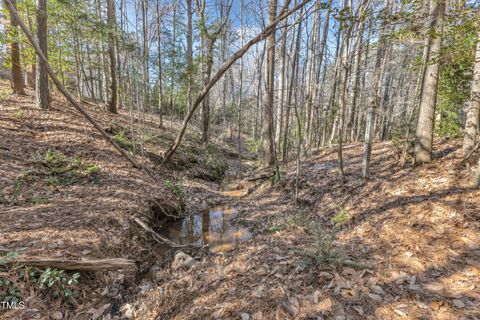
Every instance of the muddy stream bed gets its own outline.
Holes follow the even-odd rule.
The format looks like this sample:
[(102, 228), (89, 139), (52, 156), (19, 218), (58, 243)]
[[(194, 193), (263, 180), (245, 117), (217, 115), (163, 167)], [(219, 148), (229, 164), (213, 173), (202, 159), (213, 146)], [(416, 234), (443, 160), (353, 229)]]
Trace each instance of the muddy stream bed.
[[(235, 223), (238, 211), (235, 207), (227, 204), (221, 204), (212, 207), (209, 209), (194, 213), (172, 222), (160, 229), (158, 232), (173, 241), (180, 244), (192, 244), (199, 248), (207, 246), (212, 253), (217, 253), (230, 250), (238, 246), (243, 242), (252, 238), (251, 232), (246, 228)], [(240, 187), (240, 181), (237, 177), (238, 162), (230, 160), (229, 167), (219, 186), (219, 192), (225, 196), (234, 198), (244, 196), (247, 192)]]

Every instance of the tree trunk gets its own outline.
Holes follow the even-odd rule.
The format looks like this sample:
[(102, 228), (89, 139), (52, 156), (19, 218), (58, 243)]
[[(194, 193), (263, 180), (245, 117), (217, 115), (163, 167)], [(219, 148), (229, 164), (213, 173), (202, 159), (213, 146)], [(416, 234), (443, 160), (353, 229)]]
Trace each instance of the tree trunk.
[(286, 54), (287, 32), (287, 19), (282, 23), (281, 30), (282, 28), (281, 37), (281, 43), (280, 52), (281, 66), (279, 86), (279, 99), (277, 111), (277, 120), (275, 134), (275, 138), (278, 151), (281, 149), (281, 144), (283, 121), (283, 115), (285, 95), (286, 73), (287, 73), (286, 66)]
[[(22, 73), (20, 55), (20, 46), (17, 40), (18, 36), (18, 24), (12, 15), (10, 15), (10, 28), (9, 32), (12, 38), (11, 45), (11, 85), (13, 93), (18, 94), (25, 94), (24, 87), (25, 89), (25, 85)], [(17, 7), (16, 0), (11, 0), (12, 4), (16, 11)]]
[[(275, 62), (275, 32), (271, 32), (267, 39), (267, 55), (266, 78), (265, 76), (266, 83), (265, 102), (263, 112), (262, 140), (263, 158), (263, 166), (266, 167), (273, 165), (275, 161), (274, 156), (273, 125), (274, 90)], [(277, 0), (269, 0), (268, 15), (269, 13), (269, 24), (272, 24), (276, 18), (277, 4)]]
[[(209, 134), (210, 114), (210, 103), (209, 94), (208, 92), (203, 100), (202, 107), (202, 143), (208, 143), (210, 132)], [(214, 43), (209, 39), (205, 39), (206, 45), (206, 50), (204, 68), (204, 86), (207, 86), (210, 81), (213, 63), (213, 55)]]
[(149, 105), (149, 56), (148, 35), (147, 22), (148, 11), (148, 7), (147, 0), (142, 0), (141, 4), (142, 10), (142, 16), (143, 50), (143, 61), (142, 59), (143, 76), (144, 110), (150, 110)]
[[(158, 80), (157, 78), (158, 86), (158, 98), (159, 120), (159, 127), (162, 128), (163, 126), (163, 106), (162, 102), (163, 88), (162, 75), (163, 77), (162, 68), (162, 61), (161, 42), (161, 38), (160, 15), (160, 1), (157, 1), (156, 7), (157, 21), (157, 47), (158, 53), (157, 51), (158, 74)], [(192, 0), (187, 0), (190, 1)]]
[(471, 93), (469, 106), (465, 127), (465, 131), (463, 143), (463, 149), (464, 155), (467, 155), (473, 148), (475, 144), (476, 138), (479, 131), (479, 121), (480, 99), (480, 30), (478, 36), (476, 50), (474, 70), (473, 80), (471, 88)]
[(432, 21), (429, 33), (429, 37), (435, 34), (429, 45), (427, 64), (423, 81), (420, 101), (419, 114), (417, 124), (415, 146), (415, 163), (418, 164), (426, 163), (431, 161), (431, 156), (433, 139), (435, 115), (435, 110), (438, 84), (439, 68), (439, 62), (436, 61), (440, 52), (442, 40), (441, 34), (442, 30), (442, 21), (445, 10), (445, 5), (444, 0), (431, 0), (431, 6), (430, 13)]
[[(50, 109), (50, 101), (48, 83), (48, 75), (46, 70), (45, 65), (37, 55), (36, 58), (36, 102), (37, 106), (43, 109)], [(47, 25), (46, 4), (46, 0), (37, 0), (37, 7), (36, 16), (37, 28), (36, 32), (37, 40), (44, 55), (48, 60), (47, 43)]]
[[(371, 96), (367, 116), (365, 134), (364, 150), (362, 160), (362, 176), (365, 180), (369, 177), (370, 171), (370, 164), (371, 150), (374, 134), (375, 120), (376, 112), (378, 108), (380, 100), (380, 85), (382, 81), (383, 68), (385, 65), (383, 62), (385, 51), (384, 37), (385, 35), (386, 21), (382, 21), (382, 28), (380, 32), (380, 37), (378, 41), (378, 46), (376, 55), (375, 68), (372, 80), (371, 91)], [(389, 10), (390, 1), (386, 0), (384, 10)]]
[(116, 24), (115, 9), (114, 0), (107, 0), (107, 16), (109, 39), (109, 50), (110, 66), (111, 88), (111, 98), (109, 102), (108, 109), (111, 113), (117, 113), (118, 96), (117, 83), (117, 64), (116, 41)]
[(193, 27), (192, 23), (193, 17), (193, 0), (187, 0), (187, 69), (188, 67), (187, 74), (188, 79), (187, 86), (187, 101), (188, 105), (187, 109), (190, 110), (192, 103), (192, 98), (193, 76)]

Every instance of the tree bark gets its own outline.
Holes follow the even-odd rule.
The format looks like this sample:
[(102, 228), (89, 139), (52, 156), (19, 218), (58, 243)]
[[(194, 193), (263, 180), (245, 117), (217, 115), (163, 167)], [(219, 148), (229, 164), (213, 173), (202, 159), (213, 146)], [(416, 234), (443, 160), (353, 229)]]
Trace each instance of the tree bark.
[[(45, 65), (37, 55), (36, 58), (36, 102), (37, 106), (43, 109), (50, 109), (50, 102), (48, 80), (48, 75), (46, 70)], [(47, 29), (46, 0), (37, 0), (37, 4), (36, 17), (37, 28), (36, 32), (37, 38), (40, 48), (47, 59), (48, 59), (47, 44)]]
[(444, 0), (431, 0), (431, 6), (430, 13), (432, 21), (428, 36), (433, 37), (429, 44), (427, 64), (423, 81), (420, 102), (416, 133), (415, 146), (415, 163), (420, 164), (430, 162), (431, 158), (434, 128), (436, 100), (437, 94), (439, 71), (439, 63), (437, 60), (441, 48), (442, 38), (441, 34), (442, 30), (442, 21), (445, 10), (445, 5)]
[(473, 148), (475, 144), (477, 136), (479, 132), (479, 121), (480, 99), (480, 32), (479, 30), (476, 49), (474, 71), (471, 89), (471, 93), (470, 100), (465, 127), (465, 130), (463, 142), (463, 151), (464, 155), (468, 154)]
[[(158, 89), (158, 98), (159, 120), (159, 127), (162, 128), (163, 126), (163, 103), (162, 99), (163, 93), (163, 83), (162, 78), (163, 74), (162, 69), (162, 58), (161, 43), (160, 10), (160, 1), (157, 1), (156, 7), (157, 21), (157, 49), (158, 77), (157, 81)], [(187, 0), (190, 1), (192, 0)]]
[(193, 27), (192, 23), (193, 17), (193, 0), (187, 0), (187, 69), (188, 67), (187, 74), (188, 79), (187, 88), (187, 101), (188, 105), (187, 109), (189, 110), (192, 105), (192, 98), (193, 76)]
[[(370, 164), (371, 150), (374, 134), (375, 118), (378, 107), (380, 103), (380, 85), (382, 81), (383, 68), (385, 65), (383, 61), (385, 53), (385, 46), (384, 41), (386, 25), (385, 19), (382, 23), (376, 56), (375, 68), (372, 80), (371, 91), (371, 96), (367, 116), (365, 134), (364, 150), (362, 160), (362, 177), (365, 179), (369, 178), (370, 172)], [(384, 10), (389, 10), (390, 0), (385, 0), (385, 6)]]
[(108, 110), (112, 113), (117, 113), (118, 103), (117, 77), (117, 63), (116, 40), (116, 17), (115, 11), (114, 0), (107, 0), (107, 20), (108, 24), (109, 44), (110, 71), (111, 83), (111, 98), (108, 105)]
[[(21, 65), (20, 52), (20, 46), (17, 40), (18, 30), (18, 24), (14, 17), (10, 14), (10, 25), (9, 32), (12, 38), (11, 41), (11, 49), (10, 53), (11, 57), (11, 84), (12, 92), (16, 94), (25, 94), (24, 87), (25, 89), (25, 85), (22, 73)], [(11, 0), (11, 3), (15, 10), (17, 9), (17, 5), (16, 0)]]
[[(274, 99), (275, 53), (275, 32), (271, 32), (267, 39), (267, 50), (266, 81), (265, 101), (263, 111), (262, 138), (262, 154), (263, 158), (262, 162), (264, 167), (272, 166), (275, 162), (274, 153), (273, 128), (273, 115)], [(277, 7), (277, 0), (269, 0), (268, 14), (269, 16), (269, 24), (273, 23), (276, 17)]]

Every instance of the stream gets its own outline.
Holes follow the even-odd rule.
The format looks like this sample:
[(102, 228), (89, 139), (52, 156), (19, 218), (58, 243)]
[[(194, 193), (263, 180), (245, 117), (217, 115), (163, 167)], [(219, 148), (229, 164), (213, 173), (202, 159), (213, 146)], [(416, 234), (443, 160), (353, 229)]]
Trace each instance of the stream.
[(246, 228), (233, 224), (232, 219), (236, 216), (237, 212), (236, 208), (218, 206), (213, 208), (206, 212), (190, 215), (169, 225), (163, 232), (168, 238), (178, 243), (183, 244), (192, 243), (200, 247), (208, 245), (211, 252), (216, 253), (232, 249), (239, 245), (240, 243), (250, 239), (253, 235)]
[[(160, 232), (175, 242), (182, 244), (193, 244), (199, 247), (208, 246), (210, 251), (216, 253), (230, 250), (236, 247), (243, 242), (252, 238), (252, 235), (247, 228), (234, 224), (233, 220), (237, 216), (238, 212), (235, 207), (222, 205), (213, 207), (206, 211), (189, 215), (170, 224)], [(220, 185), (219, 189), (222, 194), (229, 197), (241, 197), (246, 194), (246, 190), (239, 188), (239, 180), (236, 175), (236, 170), (238, 170), (238, 164), (236, 160), (230, 162), (229, 167)]]

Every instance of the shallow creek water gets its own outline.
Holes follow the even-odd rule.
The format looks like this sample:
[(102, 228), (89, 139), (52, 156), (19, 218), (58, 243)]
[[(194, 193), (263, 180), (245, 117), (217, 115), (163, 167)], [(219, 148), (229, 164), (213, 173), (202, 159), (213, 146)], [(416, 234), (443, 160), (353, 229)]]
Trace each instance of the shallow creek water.
[(163, 233), (172, 240), (181, 244), (192, 243), (200, 247), (208, 244), (210, 251), (215, 253), (229, 250), (237, 246), (241, 243), (249, 239), (253, 236), (246, 228), (233, 224), (232, 220), (236, 215), (238, 211), (234, 208), (224, 207), (218, 206), (202, 214), (196, 214), (190, 215), (168, 226)]

